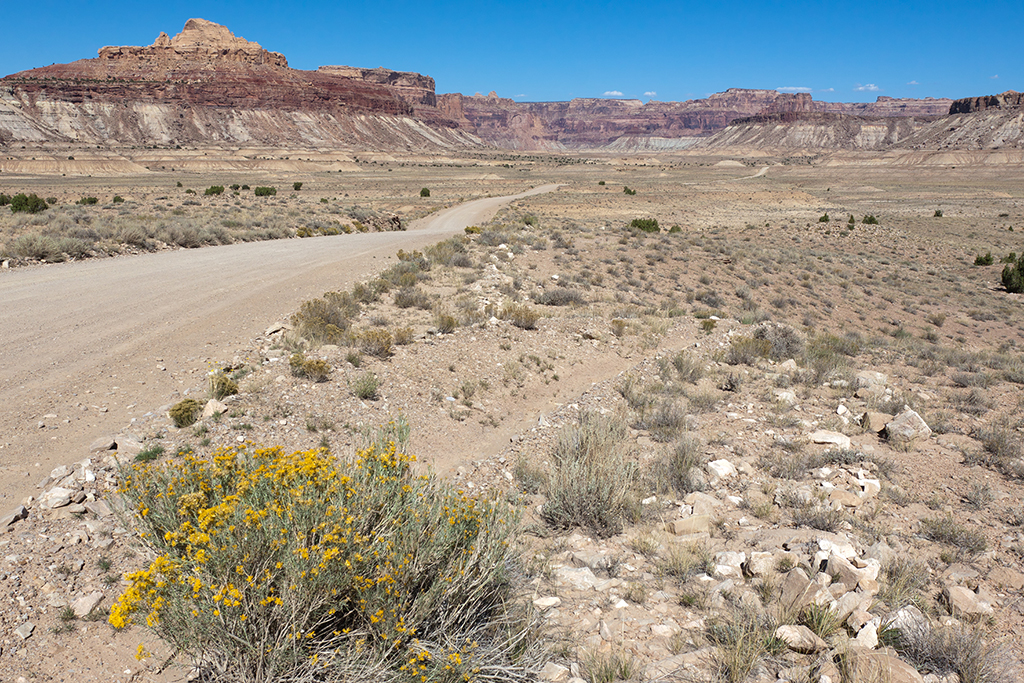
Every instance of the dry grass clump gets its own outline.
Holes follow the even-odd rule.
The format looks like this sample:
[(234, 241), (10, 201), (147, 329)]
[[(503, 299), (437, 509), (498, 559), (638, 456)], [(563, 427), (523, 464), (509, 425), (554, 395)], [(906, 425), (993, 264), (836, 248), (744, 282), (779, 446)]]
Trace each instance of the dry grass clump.
[(744, 681), (761, 661), (770, 655), (782, 654), (787, 648), (784, 642), (774, 636), (777, 624), (767, 615), (754, 612), (750, 610), (741, 610), (729, 616), (712, 618), (707, 622), (705, 634), (708, 639), (716, 648), (713, 658), (713, 666), (719, 679), (732, 683)]
[(289, 359), (289, 364), (293, 375), (305, 378), (315, 382), (321, 382), (326, 381), (332, 369), (327, 361), (320, 359), (311, 359), (306, 357), (301, 353), (294, 353)]
[(803, 352), (804, 341), (801, 335), (789, 325), (782, 323), (775, 323), (766, 321), (755, 326), (753, 333), (753, 339), (766, 342), (766, 356), (774, 360), (779, 361), (797, 357)]
[(920, 591), (927, 585), (928, 577), (927, 569), (924, 564), (912, 558), (905, 556), (898, 556), (884, 566), (882, 570), (882, 578), (879, 596), (891, 610), (895, 611), (906, 605), (911, 604), (917, 605), (922, 602)]
[(731, 365), (754, 365), (758, 360), (768, 357), (770, 350), (770, 343), (766, 340), (743, 336), (737, 336), (732, 339), (729, 349), (725, 357), (725, 362)]
[(589, 528), (602, 537), (613, 535), (622, 531), (624, 521), (635, 514), (635, 502), (632, 489), (636, 476), (635, 467), (629, 458), (628, 429), (622, 419), (587, 412), (581, 415), (577, 424), (565, 427), (559, 434), (552, 454), (553, 468), (545, 488), (547, 499), (541, 510), (542, 517), (552, 527), (564, 529), (580, 526)]
[(515, 326), (525, 330), (531, 330), (536, 329), (541, 314), (525, 304), (511, 303), (507, 303), (503, 308), (499, 316), (501, 319), (509, 321)]
[(950, 514), (943, 517), (927, 518), (921, 520), (921, 535), (930, 540), (957, 547), (963, 554), (970, 556), (976, 555), (986, 549), (987, 541), (981, 533), (961, 525)]
[(394, 338), (391, 333), (383, 329), (366, 329), (358, 337), (360, 347), (363, 353), (372, 356), (383, 359), (389, 358), (393, 353)]
[(298, 312), (293, 315), (291, 321), (300, 336), (316, 344), (333, 344), (342, 341), (345, 333), (351, 325), (351, 319), (358, 315), (360, 308), (359, 302), (348, 292), (327, 292), (323, 297), (303, 302)]
[(413, 459), (390, 446), (374, 445), (358, 452), (352, 461), (338, 461), (322, 449), (287, 454), (280, 448), (250, 450), (244, 447), (217, 450), (208, 460), (192, 456), (156, 467), (138, 465), (124, 472), (121, 494), (154, 558), (148, 568), (127, 574), (128, 586), (110, 611), (110, 623), (117, 628), (141, 622), (191, 659), (206, 677), (238, 681), (292, 680), (349, 681), (462, 681), (486, 669), (497, 681), (526, 680), (534, 666), (531, 625), (516, 613), (510, 569), (514, 562), (511, 542), (518, 524), (514, 512), (496, 499), (467, 497), (430, 475), (414, 476), (409, 466)]
[(676, 490), (685, 495), (692, 492), (704, 490), (707, 486), (707, 481), (703, 471), (708, 459), (704, 451), (704, 444), (695, 437), (688, 435), (683, 435), (677, 441), (674, 447), (665, 460), (665, 468), (668, 480)]
[(672, 367), (676, 370), (679, 380), (684, 382), (693, 384), (697, 382), (704, 376), (705, 372), (704, 364), (690, 353), (686, 351), (681, 351), (671, 358)]
[(541, 305), (558, 306), (571, 306), (586, 305), (588, 302), (585, 296), (577, 290), (565, 288), (555, 288), (557, 289), (548, 290), (536, 297), (536, 302)]
[(217, 372), (211, 374), (209, 378), (210, 394), (213, 398), (220, 399), (239, 393), (239, 388), (237, 383), (224, 372)]
[(1010, 650), (979, 628), (957, 625), (939, 627), (924, 623), (917, 623), (901, 628), (897, 633), (893, 645), (897, 652), (917, 669), (942, 675), (955, 674), (962, 683), (1011, 683), (1018, 680), (1020, 663)]

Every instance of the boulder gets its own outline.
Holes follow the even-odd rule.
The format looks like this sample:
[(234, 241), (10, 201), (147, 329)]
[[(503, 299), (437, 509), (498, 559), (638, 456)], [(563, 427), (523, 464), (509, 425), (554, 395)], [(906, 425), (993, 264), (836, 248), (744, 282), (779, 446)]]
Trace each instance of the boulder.
[(777, 628), (775, 632), (775, 637), (785, 642), (790, 649), (803, 654), (812, 654), (827, 649), (828, 645), (808, 628), (801, 625), (782, 625)]
[(710, 527), (710, 516), (705, 514), (693, 515), (685, 518), (672, 521), (666, 524), (666, 530), (675, 535), (689, 535), (708, 531)]
[(852, 443), (849, 437), (840, 433), (826, 430), (819, 430), (810, 434), (808, 438), (813, 444), (829, 444), (837, 446), (838, 448), (846, 450), (851, 448)]
[(100, 603), (104, 597), (103, 592), (94, 592), (90, 594), (79, 598), (72, 602), (71, 606), (74, 611), (76, 617), (81, 618), (87, 617)]
[(889, 414), (877, 412), (869, 411), (864, 413), (861, 419), (861, 425), (866, 431), (877, 432), (882, 431), (889, 422), (893, 420), (894, 416)]
[(910, 665), (887, 652), (870, 650), (858, 645), (851, 645), (848, 651), (849, 675), (848, 683), (875, 683), (882, 681), (889, 683), (924, 683), (923, 676)]
[(975, 593), (968, 588), (961, 586), (948, 586), (943, 589), (943, 597), (954, 616), (960, 616), (973, 617), (993, 614), (994, 610), (990, 603), (982, 599)]
[(737, 475), (737, 471), (731, 462), (725, 459), (721, 459), (709, 462), (705, 465), (711, 475), (719, 479), (726, 479)]
[(212, 418), (216, 415), (226, 413), (229, 408), (223, 403), (216, 399), (210, 399), (205, 405), (201, 415), (202, 419), (208, 419)]
[(931, 434), (931, 430), (918, 413), (908, 408), (886, 424), (884, 432), (887, 439), (895, 442), (908, 443), (920, 438), (926, 438)]

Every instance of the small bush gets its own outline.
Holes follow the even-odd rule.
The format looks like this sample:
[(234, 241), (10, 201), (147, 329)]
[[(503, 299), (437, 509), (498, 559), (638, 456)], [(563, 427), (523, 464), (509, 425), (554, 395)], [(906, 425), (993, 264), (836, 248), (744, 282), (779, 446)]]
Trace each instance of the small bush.
[(359, 313), (360, 305), (349, 292), (328, 292), (321, 298), (303, 302), (298, 312), (292, 315), (291, 321), (299, 335), (315, 343), (337, 343), (342, 340), (343, 333), (350, 327), (350, 320)]
[(977, 255), (974, 261), (974, 266), (989, 266), (993, 264), (995, 259), (989, 251), (985, 256)]
[(943, 217), (943, 210), (939, 209), (936, 209), (933, 215), (933, 217)]
[(767, 355), (774, 360), (779, 361), (797, 357), (802, 353), (804, 346), (803, 338), (791, 326), (781, 323), (764, 322), (757, 325), (754, 330), (753, 335), (754, 339), (768, 342)]
[(725, 362), (731, 365), (754, 365), (759, 359), (768, 357), (771, 347), (768, 341), (745, 336), (737, 336), (732, 339), (728, 352), (725, 357)]
[(368, 355), (384, 359), (389, 358), (393, 353), (394, 338), (391, 333), (383, 329), (369, 329), (362, 332), (359, 336), (359, 342), (361, 350)]
[(27, 195), (23, 193), (19, 193), (9, 199), (10, 206), (12, 213), (17, 213), (22, 212), (35, 214), (44, 211), (48, 208), (45, 200), (34, 194)]
[(956, 522), (950, 514), (944, 517), (926, 518), (921, 520), (921, 534), (927, 539), (956, 547), (965, 554), (969, 556), (976, 555), (986, 549), (987, 541), (981, 533), (968, 528)]
[(666, 459), (667, 478), (674, 488), (683, 495), (690, 493), (704, 490), (707, 486), (707, 480), (704, 474), (704, 468), (707, 462), (707, 457), (704, 452), (704, 444), (692, 436), (684, 435), (677, 441), (675, 446)]
[(419, 196), (422, 197), (430, 197), (431, 195), (430, 191), (428, 188), (424, 187), (420, 189)]
[(713, 665), (719, 678), (730, 683), (739, 683), (746, 680), (757, 665), (766, 657), (772, 654), (778, 654), (786, 650), (786, 644), (774, 636), (776, 624), (765, 615), (746, 610), (742, 610), (728, 618), (717, 618), (709, 620), (706, 626), (706, 634), (708, 639), (716, 648), (713, 661)]
[(943, 674), (955, 674), (961, 683), (1012, 683), (1018, 680), (1020, 663), (1015, 655), (1003, 644), (995, 640), (980, 628), (961, 625), (935, 626), (925, 623), (915, 623), (899, 629), (893, 648), (917, 669)]
[(294, 182), (293, 185), (293, 190), (297, 192), (302, 190), (303, 182)]
[(827, 223), (831, 220), (829, 216), (826, 212), (825, 214), (820, 217), (819, 216), (818, 222), (821, 223)]
[(862, 220), (862, 224), (875, 225), (879, 224), (877, 217), (869, 214), (864, 216)]
[(423, 310), (427, 310), (433, 306), (433, 298), (425, 291), (417, 287), (403, 287), (394, 294), (393, 301), (394, 305), (399, 308), (418, 308)]
[(539, 313), (525, 304), (509, 303), (503, 307), (499, 317), (510, 322), (515, 326), (525, 330), (531, 330), (536, 329), (537, 323), (541, 316)]
[(395, 329), (393, 333), (394, 344), (398, 346), (404, 346), (413, 343), (414, 337), (414, 332), (412, 327), (404, 327)]
[(225, 190), (225, 186), (214, 185), (216, 186), (211, 186), (205, 190), (204, 195), (207, 196), (214, 196), (223, 194)]
[(623, 190), (624, 194), (631, 196), (636, 195), (636, 190), (629, 188), (628, 186), (624, 186)]
[(0, 207), (7, 206), (11, 203), (11, 198), (8, 194), (0, 193)]
[(678, 224), (674, 224), (669, 230), (669, 234), (678, 234), (682, 232), (682, 228)]
[(703, 377), (705, 372), (705, 368), (702, 362), (686, 351), (680, 351), (671, 360), (672, 365), (675, 369), (680, 380), (689, 383), (695, 383)]
[(79, 199), (76, 203), (82, 205), (94, 205), (98, 203), (98, 198), (93, 196), (87, 196)]
[(332, 369), (330, 365), (327, 361), (320, 359), (313, 359), (307, 358), (303, 353), (293, 353), (289, 360), (291, 371), (294, 376), (306, 378), (314, 382), (322, 382), (327, 380)]
[(895, 611), (909, 604), (915, 604), (920, 601), (919, 591), (927, 585), (928, 577), (927, 569), (922, 563), (907, 556), (897, 556), (883, 567), (881, 576), (879, 597), (884, 601), (891, 611)]
[(169, 411), (169, 415), (176, 427), (181, 428), (188, 427), (195, 423), (203, 408), (203, 404), (191, 398), (187, 398), (173, 405)]
[(256, 186), (253, 190), (254, 195), (259, 197), (266, 196), (272, 196), (276, 195), (277, 191), (275, 187)]
[(140, 462), (150, 462), (155, 460), (166, 451), (163, 446), (159, 444), (154, 444), (140, 451), (135, 457), (135, 461)]
[(567, 306), (586, 305), (588, 302), (585, 296), (580, 292), (576, 290), (564, 288), (558, 288), (545, 291), (536, 298), (536, 302), (541, 305), (558, 306)]
[(620, 533), (624, 520), (631, 515), (632, 489), (636, 471), (629, 459), (628, 430), (624, 422), (617, 418), (588, 412), (581, 415), (577, 424), (566, 427), (559, 434), (552, 454), (553, 470), (546, 488), (547, 501), (541, 511), (542, 518), (554, 528), (565, 529), (581, 526), (589, 528), (599, 536), (605, 537)]
[(280, 448), (250, 450), (243, 447), (218, 450), (207, 460), (192, 456), (160, 466), (139, 466), (123, 473), (121, 493), (154, 557), (148, 568), (127, 574), (128, 586), (110, 610), (109, 622), (118, 629), (141, 621), (202, 670), (215, 673), (219, 681), (373, 681), (424, 680), (455, 683), (482, 669), (499, 673), (495, 680), (516, 681), (533, 679), (530, 622), (517, 616), (512, 583), (513, 543), (517, 527), (516, 513), (494, 498), (468, 498), (430, 475), (413, 476), (410, 457), (390, 443), (361, 449), (351, 461), (339, 461), (320, 449), (287, 454)]
[(238, 394), (239, 390), (238, 384), (223, 372), (218, 372), (210, 375), (209, 383), (210, 385), (210, 393), (213, 398), (220, 399), (232, 395)]
[(112, 199), (112, 203), (117, 204), (123, 203), (125, 201), (124, 198), (118, 195), (115, 195)]
[(660, 228), (657, 219), (649, 218), (635, 218), (629, 223), (629, 228), (649, 233), (655, 233), (660, 232)]
[(378, 397), (378, 391), (380, 386), (380, 382), (376, 375), (372, 373), (363, 373), (350, 380), (349, 385), (355, 396), (364, 400), (376, 400)]
[(444, 334), (452, 334), (458, 328), (458, 320), (453, 315), (446, 313), (440, 313), (435, 318), (435, 324), (439, 333)]

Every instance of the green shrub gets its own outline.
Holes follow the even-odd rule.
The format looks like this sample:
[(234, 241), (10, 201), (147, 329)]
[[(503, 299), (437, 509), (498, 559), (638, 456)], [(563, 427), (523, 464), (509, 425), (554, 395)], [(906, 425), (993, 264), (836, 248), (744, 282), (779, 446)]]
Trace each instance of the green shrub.
[[(306, 378), (316, 382), (321, 382), (326, 381), (332, 369), (330, 365), (327, 361), (319, 359), (309, 359), (303, 353), (299, 352), (291, 355), (289, 359), (289, 364), (291, 371), (294, 376)], [(358, 362), (353, 364), (358, 366)]]
[(624, 186), (623, 190), (624, 194), (632, 196), (632, 195), (636, 195), (636, 190), (632, 189), (627, 186)]
[(985, 550), (987, 546), (987, 541), (981, 533), (966, 527), (957, 522), (950, 514), (944, 517), (926, 518), (921, 520), (921, 534), (927, 539), (956, 547), (966, 555), (973, 556)]
[(635, 218), (630, 222), (629, 227), (633, 229), (649, 233), (655, 233), (660, 232), (660, 228), (657, 219), (651, 218)]
[(564, 529), (583, 526), (604, 538), (621, 532), (625, 520), (634, 513), (632, 489), (635, 478), (635, 468), (629, 458), (628, 429), (623, 421), (615, 417), (586, 412), (581, 415), (577, 424), (566, 427), (560, 432), (552, 454), (553, 470), (546, 486), (547, 501), (541, 511), (542, 518), (553, 528)]
[(34, 194), (27, 195), (22, 192), (10, 198), (10, 206), (12, 213), (17, 213), (22, 212), (35, 214), (44, 211), (48, 208), (45, 200)]
[(432, 307), (433, 303), (433, 299), (429, 293), (417, 287), (403, 287), (394, 294), (393, 301), (394, 305), (399, 308), (410, 308), (414, 307), (426, 310)]
[(337, 343), (341, 341), (344, 333), (350, 326), (350, 320), (359, 313), (360, 305), (349, 292), (327, 292), (322, 298), (310, 300), (303, 303), (291, 319), (296, 331), (303, 337), (316, 343)]
[(703, 474), (703, 470), (708, 460), (705, 454), (704, 444), (695, 438), (684, 434), (677, 441), (674, 447), (667, 457), (666, 461), (667, 479), (677, 491), (684, 495), (692, 492), (703, 491), (706, 487), (706, 478)]
[(155, 460), (166, 451), (163, 446), (159, 444), (154, 444), (140, 451), (135, 457), (135, 461), (140, 462), (150, 462)]
[(221, 195), (225, 190), (224, 186), (215, 185), (210, 187), (205, 190), (204, 195), (209, 196)]
[(254, 195), (259, 197), (266, 196), (272, 196), (276, 195), (277, 191), (275, 187), (256, 186), (253, 190)]
[(412, 327), (406, 326), (407, 327), (397, 328), (393, 331), (394, 344), (398, 346), (405, 346), (413, 343), (414, 337), (414, 331)]
[(124, 198), (118, 195), (115, 195), (112, 199), (112, 203), (117, 204), (123, 203), (125, 201)]
[(682, 227), (676, 224), (672, 226), (669, 230), (669, 234), (678, 234), (682, 232)]
[(768, 341), (745, 336), (734, 336), (725, 357), (725, 362), (731, 365), (737, 365), (741, 364), (754, 365), (759, 359), (768, 357), (772, 346)]
[(0, 192), (0, 207), (9, 205), (12, 198), (8, 195)]
[(601, 186), (605, 186), (606, 184), (606, 183), (603, 179), (602, 181), (598, 181), (598, 185)]
[(848, 220), (848, 225), (852, 227), (855, 223), (855, 219), (853, 215), (851, 214), (850, 213)]
[(994, 258), (990, 251), (985, 256), (977, 255), (974, 261), (974, 266), (991, 266), (994, 262)]
[(1024, 292), (1024, 253), (1022, 253), (1015, 264), (1007, 265), (1003, 269), (1001, 277), (1003, 286), (1011, 293), (1020, 293)]
[(481, 234), (481, 228), (478, 226), (472, 225), (474, 226), (468, 226), (464, 228), (464, 232), (468, 235), (477, 234)]
[(231, 185), (230, 184), (230, 189), (234, 191), (238, 191), (240, 189), (240, 185), (236, 183)]
[(188, 427), (195, 423), (203, 408), (203, 404), (191, 398), (187, 398), (173, 405), (169, 411), (169, 415), (176, 427), (181, 428)]
[(76, 203), (82, 205), (94, 205), (98, 203), (98, 198), (91, 196), (87, 196), (79, 199)]
[(536, 329), (537, 323), (541, 316), (539, 313), (525, 304), (513, 303), (507, 303), (500, 312), (499, 317), (510, 322), (515, 326), (525, 330), (531, 330)]
[(301, 190), (303, 185), (303, 182), (294, 182), (293, 185), (293, 190), (297, 192)]
[(933, 215), (933, 217), (943, 217), (943, 211), (940, 209), (936, 209)]
[(862, 220), (862, 224), (875, 225), (879, 224), (877, 217), (869, 214), (864, 216)]
[(109, 622), (118, 629), (133, 623), (145, 624), (200, 669), (232, 681), (432, 681), (456, 683), (482, 670), (495, 672), (494, 680), (516, 681), (532, 679), (536, 659), (527, 621), (518, 615), (512, 582), (515, 561), (513, 543), (518, 525), (516, 514), (497, 498), (470, 498), (429, 474), (415, 476), (410, 468), (413, 457), (400, 453), (393, 443), (360, 449), (353, 460), (339, 461), (322, 449), (287, 454), (280, 448), (251, 450), (244, 447), (217, 450), (208, 460), (190, 456), (158, 466), (138, 466), (122, 473), (122, 497), (154, 558), (146, 569), (127, 574), (128, 586), (111, 609)]
[(818, 222), (821, 223), (827, 223), (831, 220), (830, 219), (829, 215), (826, 213), (819, 217)]
[(221, 399), (227, 396), (238, 394), (239, 390), (238, 384), (223, 372), (217, 372), (210, 375), (210, 394), (217, 399)]
[(430, 191), (428, 188), (424, 187), (420, 190), (419, 195), (421, 197), (429, 197), (431, 196)]
[(774, 360), (779, 361), (797, 357), (803, 352), (804, 342), (799, 333), (789, 325), (782, 323), (763, 322), (755, 327), (753, 334), (755, 340), (767, 342), (767, 356)]

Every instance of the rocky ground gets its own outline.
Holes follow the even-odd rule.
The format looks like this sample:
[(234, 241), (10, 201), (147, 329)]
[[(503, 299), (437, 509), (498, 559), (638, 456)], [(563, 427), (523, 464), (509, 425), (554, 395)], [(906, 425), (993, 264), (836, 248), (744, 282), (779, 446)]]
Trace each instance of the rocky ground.
[[(546, 680), (745, 680), (787, 681), (958, 681), (951, 663), (974, 646), (988, 662), (1013, 664), (1024, 651), (1024, 589), (1020, 389), (1024, 368), (1018, 342), (1023, 320), (1019, 298), (997, 290), (998, 266), (974, 267), (973, 256), (991, 250), (999, 259), (1018, 243), (1020, 197), (993, 173), (966, 184), (957, 172), (920, 177), (897, 188), (874, 170), (780, 168), (746, 181), (759, 167), (698, 169), (636, 161), (577, 170), (569, 191), (520, 201), (475, 234), (400, 262), (419, 263), (408, 302), (395, 300), (401, 286), (363, 300), (346, 336), (311, 345), (288, 320), (210, 366), (237, 381), (239, 393), (208, 404), (210, 386), (204, 379), (83, 450), (40, 481), (35, 493), (2, 520), (0, 670), (10, 680), (185, 680), (190, 670), (142, 629), (116, 633), (103, 621), (126, 572), (143, 566), (146, 553), (117, 511), (117, 464), (247, 442), (351, 452), (377, 423), (405, 419), (419, 460), (469, 491), (497, 489), (524, 511), (523, 589), (543, 620), (552, 659), (541, 674)], [(616, 426), (626, 488), (617, 522), (563, 527), (546, 514), (559, 437), (592, 417)], [(953, 633), (962, 639), (914, 656), (885, 648), (895, 633)], [(210, 411), (193, 426), (175, 428), (166, 410), (185, 397), (200, 398)], [(331, 365), (324, 382), (294, 376), (289, 360), (297, 350)], [(523, 303), (542, 315), (534, 329), (522, 329), (500, 315), (507, 303)], [(666, 232), (650, 236), (622, 227), (636, 217), (656, 217)], [(776, 635), (764, 652), (745, 652), (740, 633)], [(390, 354), (369, 343), (374, 331), (391, 335)], [(155, 655), (139, 662), (132, 656), (140, 642)], [(878, 214), (881, 225), (863, 224), (865, 214)], [(1015, 680), (1010, 673), (975, 680)]]

